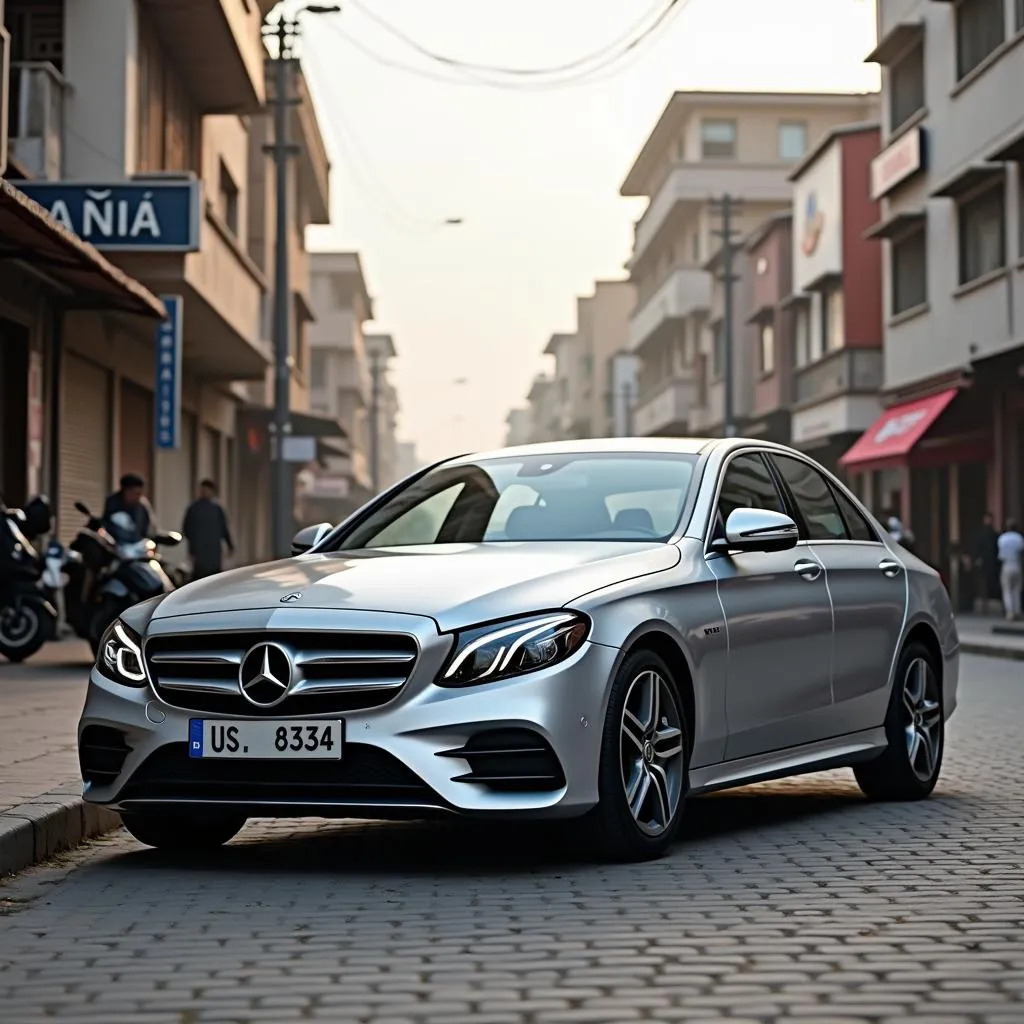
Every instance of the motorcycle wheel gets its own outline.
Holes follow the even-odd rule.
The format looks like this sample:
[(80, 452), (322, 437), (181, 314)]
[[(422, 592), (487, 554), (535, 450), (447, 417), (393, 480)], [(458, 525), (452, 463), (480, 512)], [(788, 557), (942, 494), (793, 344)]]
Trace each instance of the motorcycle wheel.
[(0, 653), (11, 662), (18, 663), (32, 656), (43, 646), (47, 637), (47, 631), (44, 619), (46, 612), (37, 603), (25, 599), (18, 608), (8, 607), (0, 609)]

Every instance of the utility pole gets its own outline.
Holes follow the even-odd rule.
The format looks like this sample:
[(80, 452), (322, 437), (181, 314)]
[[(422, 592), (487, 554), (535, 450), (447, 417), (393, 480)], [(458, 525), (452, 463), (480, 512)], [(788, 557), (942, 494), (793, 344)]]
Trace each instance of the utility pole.
[(291, 317), (292, 302), (288, 253), (289, 209), (289, 158), (299, 155), (301, 147), (289, 141), (290, 109), (301, 104), (302, 100), (292, 94), (293, 72), (298, 63), (293, 47), (299, 33), (299, 16), (303, 13), (318, 14), (335, 13), (341, 9), (335, 5), (316, 5), (310, 4), (288, 17), (282, 8), (275, 24), (264, 26), (264, 34), (276, 37), (276, 51), (271, 58), (273, 69), (273, 95), (269, 98), (273, 109), (274, 136), (272, 144), (263, 147), (274, 162), (276, 189), (274, 279), (273, 351), (274, 356), (273, 461), (271, 475), (271, 534), (275, 557), (285, 557), (290, 549), (294, 495), (291, 467), (286, 460), (285, 442), (291, 433), (290, 396), (292, 363), (291, 352)]
[(723, 369), (724, 385), (723, 432), (725, 437), (733, 437), (736, 433), (734, 406), (734, 375), (733, 371), (734, 341), (733, 307), (734, 285), (739, 279), (733, 273), (733, 246), (737, 233), (733, 229), (733, 215), (741, 211), (743, 201), (727, 193), (719, 199), (712, 199), (711, 207), (721, 218), (721, 228), (712, 233), (722, 239), (722, 274), (720, 278), (724, 286), (723, 347)]
[(381, 377), (380, 354), (374, 350), (371, 354), (371, 386), (370, 419), (369, 430), (371, 483), (374, 494), (380, 493), (380, 431), (379, 427), (381, 387)]

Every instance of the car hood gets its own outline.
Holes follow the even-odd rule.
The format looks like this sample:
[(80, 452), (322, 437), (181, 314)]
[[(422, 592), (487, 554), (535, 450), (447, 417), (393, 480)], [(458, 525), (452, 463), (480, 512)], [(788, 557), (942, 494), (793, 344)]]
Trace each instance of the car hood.
[[(255, 610), (281, 607), (376, 611), (422, 615), (434, 619), (442, 631), (517, 614), (560, 607), (594, 590), (637, 577), (670, 569), (680, 561), (680, 549), (665, 543), (592, 542), (546, 543), (437, 545), (385, 550), (368, 550), (309, 555), (238, 569), (196, 581), (167, 596), (154, 611), (153, 619), (184, 615), (202, 615), (229, 610)], [(301, 595), (288, 602), (281, 600), (293, 594)]]

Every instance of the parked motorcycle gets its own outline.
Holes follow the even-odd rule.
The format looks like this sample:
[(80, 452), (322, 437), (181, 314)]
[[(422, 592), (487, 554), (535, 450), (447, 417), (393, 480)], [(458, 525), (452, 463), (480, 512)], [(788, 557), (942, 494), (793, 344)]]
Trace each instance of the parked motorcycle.
[(42, 555), (34, 543), (53, 529), (53, 511), (45, 495), (34, 498), (22, 508), (8, 508), (0, 499), (0, 653), (10, 661), (20, 662), (37, 652), (43, 644), (56, 637), (58, 618), (56, 599), (68, 557), (61, 546)]
[(182, 542), (181, 534), (174, 532), (160, 533), (151, 538), (140, 538), (132, 518), (124, 512), (116, 513), (106, 522), (95, 516), (84, 503), (76, 502), (75, 507), (87, 520), (70, 547), (81, 556), (81, 562), (68, 568), (69, 581), (65, 591), (65, 618), (76, 634), (89, 642), (94, 655), (107, 628), (129, 607), (144, 600), (177, 589), (167, 567), (159, 556), (158, 546), (175, 546)]

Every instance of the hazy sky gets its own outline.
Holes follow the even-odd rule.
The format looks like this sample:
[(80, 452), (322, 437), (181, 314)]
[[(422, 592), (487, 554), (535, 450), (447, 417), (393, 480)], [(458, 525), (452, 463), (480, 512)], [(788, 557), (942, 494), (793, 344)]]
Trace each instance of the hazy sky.
[[(550, 333), (574, 329), (575, 297), (590, 290), (595, 279), (623, 277), (634, 223), (645, 203), (617, 195), (622, 180), (674, 89), (797, 90), (877, 89), (877, 70), (862, 61), (875, 42), (874, 0), (690, 0), (644, 52), (616, 75), (570, 88), (522, 91), (488, 88), (476, 78), (434, 64), (373, 23), (366, 10), (385, 18), (426, 48), (470, 62), (520, 67), (561, 65), (600, 48), (625, 32), (657, 0), (362, 0), (339, 15), (304, 16), (304, 57), (333, 164), (333, 225), (312, 232), (312, 247), (360, 250), (377, 317), (372, 329), (393, 332), (399, 354), (394, 373), (402, 404), (400, 434), (417, 442), (423, 460), (503, 442), (507, 409), (522, 404)], [(454, 84), (380, 65), (348, 39), (392, 61), (414, 66)], [(438, 227), (448, 217), (465, 218), (462, 227)]]

